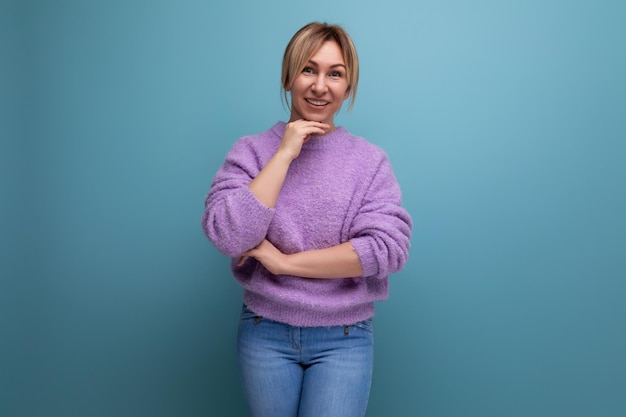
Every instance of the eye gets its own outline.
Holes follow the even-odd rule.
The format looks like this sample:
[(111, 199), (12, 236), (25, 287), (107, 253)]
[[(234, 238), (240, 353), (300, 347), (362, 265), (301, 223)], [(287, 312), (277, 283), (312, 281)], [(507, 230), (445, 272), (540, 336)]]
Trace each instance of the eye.
[(310, 67), (307, 67), (303, 68), (302, 72), (306, 74), (313, 74), (314, 72), (314, 70)]
[(328, 75), (333, 78), (341, 78), (343, 76), (342, 72), (338, 71), (333, 71)]

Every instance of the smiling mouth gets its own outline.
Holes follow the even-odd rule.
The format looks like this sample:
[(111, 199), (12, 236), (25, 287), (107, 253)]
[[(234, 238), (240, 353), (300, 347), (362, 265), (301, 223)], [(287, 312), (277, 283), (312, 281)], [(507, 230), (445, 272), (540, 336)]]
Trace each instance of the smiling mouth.
[(324, 106), (330, 103), (326, 101), (307, 99), (305, 99), (308, 103), (313, 105), (316, 106)]

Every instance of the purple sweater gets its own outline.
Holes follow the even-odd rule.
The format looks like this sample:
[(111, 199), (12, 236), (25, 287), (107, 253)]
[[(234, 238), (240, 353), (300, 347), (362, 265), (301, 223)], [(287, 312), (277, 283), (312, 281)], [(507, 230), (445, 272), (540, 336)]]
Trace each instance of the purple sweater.
[[(388, 295), (388, 275), (401, 269), (407, 261), (412, 223), (408, 212), (401, 207), (401, 191), (385, 153), (378, 147), (340, 127), (325, 136), (314, 137), (304, 144), (299, 157), (291, 163), (275, 208), (267, 208), (249, 190), (248, 185), (276, 152), (285, 129), (285, 123), (278, 122), (266, 132), (241, 138), (228, 153), (225, 161), (216, 174), (207, 197), (202, 223), (206, 235), (222, 253), (232, 258), (231, 267), (234, 276), (244, 289), (244, 302), (251, 310), (264, 317), (296, 326), (318, 326), (347, 325), (372, 317), (374, 313), (373, 301), (386, 299)], [(350, 241), (358, 254), (364, 276), (344, 279), (314, 279), (272, 274), (253, 258), (240, 267), (236, 266), (238, 255), (258, 245), (265, 237), (282, 252), (287, 254), (313, 249), (326, 248)]]

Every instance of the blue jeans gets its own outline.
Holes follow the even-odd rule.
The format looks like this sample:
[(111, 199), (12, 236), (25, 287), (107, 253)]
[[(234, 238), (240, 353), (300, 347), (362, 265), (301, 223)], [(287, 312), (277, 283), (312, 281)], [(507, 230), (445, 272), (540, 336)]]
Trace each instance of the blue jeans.
[(371, 319), (348, 326), (318, 327), (297, 327), (260, 317), (244, 306), (242, 310), (238, 334), (238, 359), (244, 394), (252, 417), (365, 417), (370, 388), (373, 368), (373, 329)]

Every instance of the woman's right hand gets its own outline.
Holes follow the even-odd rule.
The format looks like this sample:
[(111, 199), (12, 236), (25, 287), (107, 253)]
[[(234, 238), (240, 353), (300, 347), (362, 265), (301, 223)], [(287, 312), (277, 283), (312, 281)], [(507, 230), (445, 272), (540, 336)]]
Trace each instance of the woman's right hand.
[(274, 155), (261, 170), (248, 186), (254, 195), (266, 206), (271, 208), (275, 207), (279, 195), (289, 168), (292, 161), (296, 159), (299, 155), (303, 144), (310, 139), (311, 135), (324, 135), (330, 128), (329, 124), (313, 121), (297, 120), (287, 124), (280, 144), (277, 151)]
[(310, 121), (300, 119), (287, 123), (286, 125), (282, 140), (277, 152), (284, 155), (291, 161), (295, 159), (299, 156), (302, 146), (310, 139), (311, 135), (323, 135), (330, 129), (330, 125), (322, 122)]

